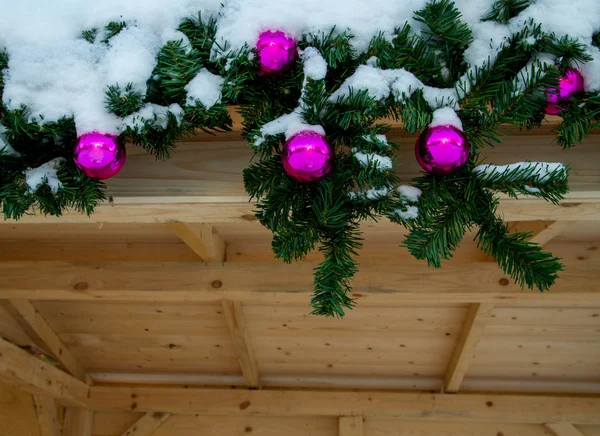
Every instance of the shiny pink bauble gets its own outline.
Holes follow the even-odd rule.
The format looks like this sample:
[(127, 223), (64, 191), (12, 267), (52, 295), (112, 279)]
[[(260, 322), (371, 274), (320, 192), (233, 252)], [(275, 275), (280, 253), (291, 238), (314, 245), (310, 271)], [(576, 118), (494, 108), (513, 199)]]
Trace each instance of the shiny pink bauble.
[(470, 146), (465, 134), (458, 128), (452, 125), (438, 125), (440, 126), (429, 127), (425, 129), (416, 141), (415, 152), (416, 157), (419, 164), (424, 170), (431, 174), (438, 176), (448, 175), (462, 167), (467, 161), (469, 156)]
[(566, 102), (573, 94), (584, 91), (584, 81), (582, 76), (578, 70), (569, 69), (562, 78), (559, 79), (558, 90), (554, 88), (550, 89), (547, 98), (546, 113), (550, 115), (559, 115), (562, 111), (560, 104)]
[(293, 38), (282, 31), (272, 31), (268, 30), (260, 34), (256, 47), (258, 54), (258, 62), (261, 74), (270, 74), (279, 73), (286, 70), (296, 58), (298, 52), (296, 42)]
[(96, 132), (91, 132), (80, 136), (74, 150), (74, 160), (78, 168), (88, 177), (99, 180), (109, 179), (118, 173), (124, 165), (126, 160), (126, 153), (125, 148), (119, 139), (116, 135), (104, 134)]
[(282, 155), (282, 160), (285, 171), (290, 176), (300, 182), (313, 182), (321, 180), (331, 172), (335, 154), (333, 147), (327, 141), (325, 137), (313, 131), (301, 131), (287, 140), (283, 148)]

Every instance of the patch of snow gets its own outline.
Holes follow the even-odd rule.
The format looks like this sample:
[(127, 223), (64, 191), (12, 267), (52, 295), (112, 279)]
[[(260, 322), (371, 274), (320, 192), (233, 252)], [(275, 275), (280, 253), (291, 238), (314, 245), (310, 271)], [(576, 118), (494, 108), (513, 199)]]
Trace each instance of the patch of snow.
[(419, 218), (418, 217), (418, 212), (419, 210), (417, 206), (410, 205), (406, 205), (406, 210), (401, 209), (399, 208), (394, 211), (394, 213), (404, 220), (413, 219)]
[(430, 125), (431, 127), (435, 126), (444, 125), (452, 125), (456, 127), (462, 131), (463, 127), (462, 122), (456, 113), (452, 108), (446, 107), (444, 108), (438, 109), (433, 112), (433, 119)]
[(397, 189), (401, 196), (405, 198), (407, 201), (414, 202), (418, 202), (419, 198), (422, 194), (422, 192), (420, 189), (410, 185), (402, 185), (397, 188)]
[(196, 106), (198, 101), (207, 109), (209, 109), (216, 104), (221, 103), (222, 87), (225, 79), (212, 73), (205, 68), (202, 68), (198, 73), (185, 87), (187, 93), (186, 104), (189, 106)]
[(57, 173), (58, 169), (66, 162), (66, 159), (60, 157), (52, 160), (36, 168), (31, 168), (25, 171), (25, 181), (31, 192), (36, 192), (38, 188), (46, 182), (50, 187), (53, 193), (56, 193), (62, 184), (58, 178)]
[(352, 199), (357, 200), (359, 199), (376, 200), (380, 199), (386, 196), (390, 193), (390, 189), (386, 187), (380, 188), (372, 188), (368, 190), (361, 191), (355, 192), (350, 192), (349, 195)]
[(561, 163), (541, 162), (520, 162), (502, 166), (490, 165), (480, 165), (474, 168), (473, 171), (479, 177), (483, 180), (489, 179), (490, 177), (519, 169), (528, 170), (535, 179), (537, 183), (543, 183), (548, 181), (551, 174), (557, 171), (564, 170), (565, 166)]
[(364, 153), (360, 152), (356, 149), (352, 150), (355, 158), (359, 161), (362, 166), (367, 167), (371, 163), (375, 165), (378, 170), (387, 170), (392, 168), (392, 162), (391, 158), (374, 153)]
[(327, 64), (325, 60), (317, 49), (313, 47), (307, 47), (303, 52), (301, 56), (303, 61), (304, 69), (304, 73), (306, 78), (310, 78), (314, 80), (321, 80), (325, 79), (327, 72)]
[(319, 125), (310, 125), (305, 122), (302, 116), (299, 107), (296, 110), (289, 114), (284, 115), (272, 121), (265, 124), (261, 129), (261, 134), (254, 139), (253, 145), (256, 147), (260, 146), (264, 141), (267, 136), (274, 136), (280, 134), (285, 134), (286, 139), (288, 139), (297, 133), (307, 130), (315, 132), (325, 137), (325, 131), (323, 127)]

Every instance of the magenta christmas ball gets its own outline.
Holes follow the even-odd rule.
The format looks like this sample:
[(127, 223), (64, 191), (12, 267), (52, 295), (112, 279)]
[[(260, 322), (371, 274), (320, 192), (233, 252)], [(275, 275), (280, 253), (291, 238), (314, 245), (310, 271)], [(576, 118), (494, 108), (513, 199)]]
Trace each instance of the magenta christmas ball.
[(258, 55), (258, 60), (261, 74), (270, 74), (279, 73), (286, 70), (294, 61), (298, 52), (296, 43), (294, 39), (282, 31), (269, 31), (261, 32), (256, 46)]
[(567, 102), (571, 96), (584, 90), (584, 81), (580, 72), (576, 70), (570, 69), (566, 71), (564, 76), (559, 79), (558, 89), (553, 88), (549, 90), (547, 97), (546, 113), (550, 115), (559, 115), (562, 110), (560, 106), (563, 103)]
[(321, 180), (331, 172), (335, 155), (333, 147), (329, 144), (324, 136), (314, 131), (301, 131), (287, 140), (283, 148), (282, 155), (282, 160), (285, 171), (290, 176), (300, 182), (313, 182)]
[(78, 140), (74, 152), (74, 160), (78, 168), (87, 176), (94, 179), (102, 180), (111, 178), (118, 173), (125, 164), (126, 156), (125, 148), (119, 139), (116, 135), (104, 134), (96, 132), (83, 134)]
[(438, 125), (424, 130), (417, 140), (415, 148), (415, 155), (420, 166), (429, 173), (438, 176), (448, 175), (462, 167), (467, 161), (469, 156), (470, 146), (465, 134), (458, 128), (452, 125)]

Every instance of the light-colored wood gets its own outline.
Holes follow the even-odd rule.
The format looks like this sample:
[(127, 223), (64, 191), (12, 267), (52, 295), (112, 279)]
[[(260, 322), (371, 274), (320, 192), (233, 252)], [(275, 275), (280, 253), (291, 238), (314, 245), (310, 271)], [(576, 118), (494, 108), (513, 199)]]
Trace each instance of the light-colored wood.
[(169, 228), (199, 256), (203, 260), (207, 262), (221, 262), (225, 261), (226, 249), (226, 244), (212, 225), (203, 223), (190, 224), (178, 222), (168, 223)]
[(94, 412), (91, 410), (83, 408), (67, 408), (65, 415), (63, 429), (63, 436), (92, 436), (92, 432)]
[(419, 421), (368, 419), (365, 423), (365, 432), (367, 436), (550, 436), (541, 424), (517, 424), (502, 422), (475, 423), (429, 422)]
[(486, 323), (494, 306), (490, 304), (472, 303), (468, 311), (462, 329), (456, 343), (456, 346), (447, 369), (444, 381), (444, 388), (446, 392), (457, 392), (460, 388), (462, 382), (465, 376), (483, 332)]
[(531, 242), (537, 243), (543, 246), (561, 234), (570, 224), (564, 221), (558, 221), (551, 224), (546, 228), (531, 238)]
[(226, 319), (242, 372), (245, 378), (247, 386), (255, 388), (260, 387), (260, 378), (252, 341), (246, 326), (246, 319), (241, 304), (228, 300), (222, 300), (223, 312)]
[(551, 431), (555, 436), (586, 436), (571, 424), (567, 422), (559, 422), (557, 423), (548, 423), (544, 425), (547, 429)]
[(34, 403), (31, 395), (19, 389), (0, 383), (0, 435), (5, 436), (41, 436), (39, 430)]
[(567, 421), (576, 424), (600, 424), (600, 398), (594, 397), (493, 395), (401, 393), (334, 391), (313, 391), (259, 390), (143, 387), (100, 387), (92, 386), (89, 402), (91, 409), (102, 411), (141, 411), (146, 412), (163, 411), (175, 414), (222, 415), (301, 416), (363, 416), (367, 418), (386, 418), (441, 421), (529, 423), (546, 423), (553, 420)]
[(55, 401), (52, 397), (35, 395), (33, 398), (35, 406), (40, 435), (41, 436), (60, 436), (60, 427), (58, 419), (58, 412)]
[(141, 418), (129, 427), (126, 431), (122, 433), (122, 436), (151, 436), (166, 422), (172, 417), (169, 413), (155, 412), (144, 414)]
[[(227, 262), (223, 264), (165, 263), (128, 263), (82, 264), (47, 262), (0, 262), (0, 274), (5, 279), (0, 282), (0, 298), (25, 298), (35, 300), (153, 301), (180, 301), (217, 302), (227, 298), (241, 303), (274, 304), (308, 304), (313, 290), (313, 269), (316, 265), (310, 262), (289, 265), (277, 263)], [(448, 264), (436, 271), (423, 264), (402, 268), (393, 262), (359, 270), (353, 282), (353, 296), (359, 304), (383, 306), (411, 304), (494, 303), (534, 302), (541, 305), (566, 302), (596, 305), (600, 302), (600, 286), (595, 279), (600, 257), (590, 256), (568, 267), (550, 293), (524, 291), (505, 277), (494, 263), (483, 262), (470, 265)]]
[(57, 368), (33, 356), (4, 340), (0, 338), (0, 381), (37, 395), (48, 395), (67, 405), (84, 406), (89, 392), (89, 386)]
[(85, 383), (90, 384), (91, 380), (77, 360), (71, 353), (67, 347), (39, 313), (30, 301), (22, 299), (12, 299), (5, 302), (5, 307), (25, 332), (33, 341), (36, 346), (47, 352), (55, 358), (74, 376)]
[(363, 420), (362, 416), (343, 416), (339, 418), (339, 436), (364, 436), (363, 424)]

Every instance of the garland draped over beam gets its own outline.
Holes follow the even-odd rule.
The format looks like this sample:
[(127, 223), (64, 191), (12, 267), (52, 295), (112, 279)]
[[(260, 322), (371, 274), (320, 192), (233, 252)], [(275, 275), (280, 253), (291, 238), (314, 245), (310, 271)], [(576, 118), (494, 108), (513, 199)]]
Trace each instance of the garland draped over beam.
[[(315, 269), (313, 307), (317, 315), (340, 316), (354, 304), (349, 295), (351, 280), (358, 268), (356, 257), (361, 244), (359, 225), (365, 219), (388, 219), (409, 229), (404, 244), (411, 254), (437, 268), (450, 257), (469, 228), (478, 227), (476, 238), (481, 249), (497, 259), (498, 265), (520, 285), (545, 291), (553, 284), (562, 267), (559, 259), (528, 240), (529, 233), (510, 234), (497, 212), (498, 194), (535, 196), (556, 204), (566, 194), (568, 168), (560, 164), (525, 162), (501, 167), (485, 164), (484, 148), (500, 144), (502, 123), (529, 129), (540, 125), (561, 77), (587, 67), (586, 88), (556, 103), (563, 121), (555, 128), (558, 147), (571, 148), (600, 123), (600, 71), (600, 11), (595, 19), (596, 31), (585, 38), (559, 33), (536, 21), (530, 0), (497, 0), (474, 22), (466, 22), (460, 9), (450, 0), (432, 0), (415, 9), (411, 18), (398, 22), (394, 32), (373, 32), (365, 47), (358, 47), (351, 29), (334, 28), (295, 35), (299, 55), (277, 74), (265, 74), (253, 43), (231, 44), (219, 34), (220, 19), (228, 12), (202, 13), (179, 22), (177, 31), (157, 42), (138, 21), (120, 21), (82, 31), (76, 46), (84, 53), (101, 53), (107, 63), (136, 53), (131, 62), (140, 61), (138, 71), (119, 70), (103, 89), (103, 118), (88, 120), (74, 100), (72, 112), (49, 116), (41, 104), (30, 108), (27, 91), (39, 85), (22, 76), (33, 60), (11, 43), (0, 54), (0, 200), (5, 219), (17, 219), (31, 210), (58, 216), (68, 207), (90, 215), (98, 203), (105, 199), (103, 182), (88, 177), (74, 164), (73, 151), (78, 139), (98, 122), (98, 130), (120, 136), (119, 141), (140, 146), (162, 160), (174, 152), (177, 140), (200, 129), (216, 134), (233, 126), (226, 106), (237, 104), (244, 121), (243, 135), (256, 157), (243, 174), (246, 191), (256, 202), (256, 217), (273, 232), (273, 252), (287, 263), (300, 259), (317, 248), (325, 260)], [(459, 126), (470, 145), (467, 162), (449, 175), (424, 174), (403, 186), (393, 170), (397, 147), (384, 136), (390, 127), (378, 121), (386, 117), (402, 120), (402, 128), (412, 135), (436, 124)], [(335, 150), (334, 168), (324, 178), (307, 184), (289, 176), (281, 162), (285, 142), (302, 130), (324, 135)]]

